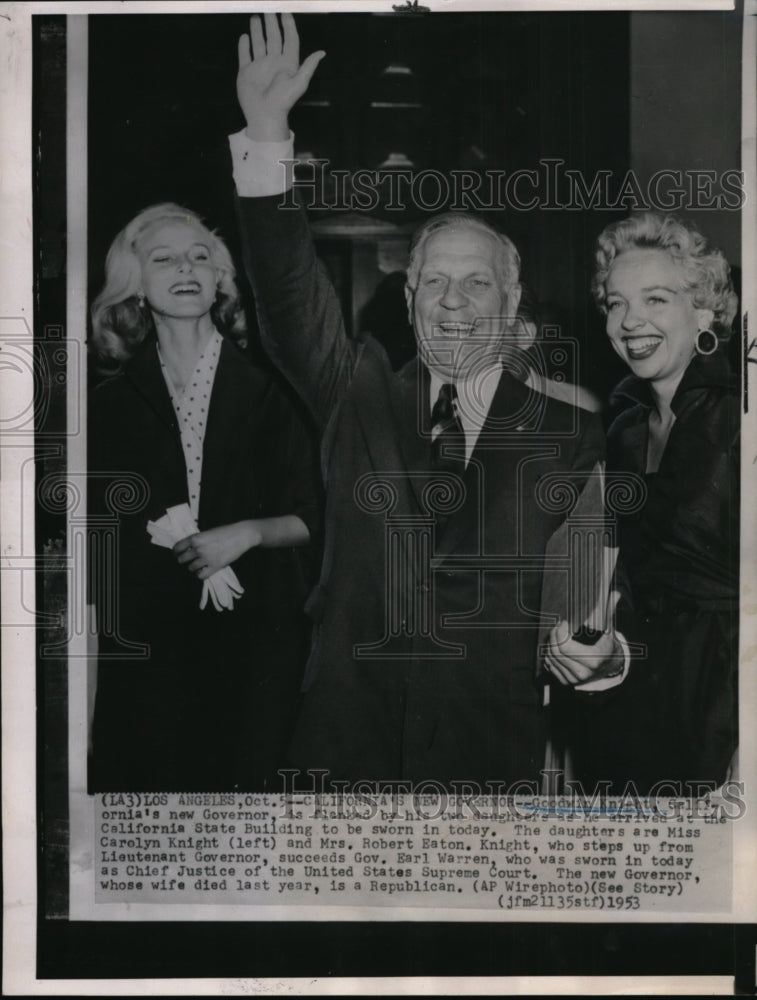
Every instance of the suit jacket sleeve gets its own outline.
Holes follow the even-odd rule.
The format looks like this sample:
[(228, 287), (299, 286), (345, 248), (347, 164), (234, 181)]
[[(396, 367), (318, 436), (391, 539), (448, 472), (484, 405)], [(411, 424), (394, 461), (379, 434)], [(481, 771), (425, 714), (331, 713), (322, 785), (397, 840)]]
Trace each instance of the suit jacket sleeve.
[(247, 273), (255, 296), (263, 346), (309, 407), (322, 433), (334, 417), (357, 364), (361, 347), (347, 338), (339, 301), (321, 263), (317, 258), (303, 209), (282, 207), (280, 196), (237, 199)]
[(312, 423), (307, 416), (302, 405), (288, 388), (281, 398), (281, 412), (277, 420), (279, 446), (285, 452), (282, 456), (284, 492), (281, 514), (295, 514), (303, 521), (310, 533), (311, 545), (317, 547), (321, 540), (323, 511), (323, 499)]

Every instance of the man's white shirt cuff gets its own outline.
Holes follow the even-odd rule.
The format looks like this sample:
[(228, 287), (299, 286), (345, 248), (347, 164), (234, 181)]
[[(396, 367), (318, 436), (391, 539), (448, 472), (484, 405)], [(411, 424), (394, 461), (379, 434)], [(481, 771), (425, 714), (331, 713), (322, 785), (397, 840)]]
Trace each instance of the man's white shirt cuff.
[(293, 174), (293, 163), (288, 165), (280, 161), (294, 160), (294, 134), (290, 131), (288, 139), (276, 142), (252, 141), (243, 130), (229, 136), (235, 186), (240, 197), (261, 197), (282, 194), (292, 186)]

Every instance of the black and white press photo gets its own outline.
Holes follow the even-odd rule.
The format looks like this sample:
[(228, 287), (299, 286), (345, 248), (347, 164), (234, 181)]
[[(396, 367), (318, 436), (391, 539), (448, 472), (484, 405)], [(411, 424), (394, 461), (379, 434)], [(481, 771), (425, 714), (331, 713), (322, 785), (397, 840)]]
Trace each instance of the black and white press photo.
[(417, 990), (419, 977), (436, 977), (432, 991), (525, 989), (525, 977), (553, 977), (551, 990), (601, 990), (604, 975), (650, 991), (745, 989), (754, 971), (753, 736), (754, 404), (750, 326), (755, 258), (755, 13), (748, 2), (653, 10), (649, 6), (401, 3), (331, 4), (8, 4), (9, 82), (19, 96), (4, 162), (15, 196), (3, 199), (7, 246), (23, 248), (8, 270), (3, 327), (4, 632), (6, 782), (21, 790), (3, 825), (35, 831), (10, 876), (36, 895), (25, 926), (36, 942), (36, 969), (12, 968), (16, 990), (94, 980), (230, 993), (349, 977), (358, 992), (385, 975)]

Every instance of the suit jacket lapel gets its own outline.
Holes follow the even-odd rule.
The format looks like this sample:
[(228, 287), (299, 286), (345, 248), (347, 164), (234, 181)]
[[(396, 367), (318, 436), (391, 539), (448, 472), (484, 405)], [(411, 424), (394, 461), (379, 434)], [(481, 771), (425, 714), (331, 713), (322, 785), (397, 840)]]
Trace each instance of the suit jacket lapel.
[(485, 421), (478, 439), (477, 446), (486, 443), (487, 437), (497, 434), (515, 433), (527, 429), (532, 431), (538, 428), (539, 407), (533, 405), (537, 394), (534, 390), (511, 374), (508, 370), (503, 369), (501, 376)]
[(473, 450), (465, 475), (466, 496), (463, 506), (448, 519), (445, 530), (441, 534), (438, 540), (437, 550), (439, 554), (451, 554), (464, 542), (469, 549), (476, 533), (482, 539), (484, 526), (480, 523), (481, 511), (485, 517), (486, 496), (480, 497), (481, 486), (488, 491), (492, 484), (492, 474), (505, 469), (505, 463), (510, 461), (507, 450), (502, 447), (494, 449), (486, 447), (487, 437), (516, 432), (520, 426), (519, 417), (523, 415), (523, 425), (527, 425), (532, 390), (505, 370), (503, 370), (486, 417)]
[(165, 426), (176, 433), (177, 445), (181, 448), (176, 416), (161, 369), (157, 349), (157, 340), (153, 337), (148, 337), (140, 346), (133, 357), (124, 368), (124, 372), (136, 391), (146, 402)]
[(156, 419), (150, 419), (150, 451), (156, 466), (151, 484), (151, 516), (159, 517), (171, 506), (187, 501), (187, 477), (185, 460), (175, 413), (160, 365), (155, 336), (151, 336), (142, 343), (131, 360), (124, 367), (124, 376), (143, 405), (149, 409)]
[(248, 361), (230, 342), (223, 340), (209, 403), (208, 418), (203, 447), (203, 459), (199, 514), (201, 528), (213, 526), (213, 512), (220, 492), (227, 488), (230, 480), (229, 471), (242, 443), (246, 442), (260, 416), (264, 402), (254, 376), (256, 372)]
[(621, 435), (621, 446), (623, 450), (623, 459), (617, 466), (641, 475), (646, 474), (646, 466), (648, 443), (648, 424), (646, 418), (625, 428)]
[(430, 430), (430, 411), (429, 402), (430, 380), (428, 371), (416, 358), (402, 369), (397, 378), (399, 388), (398, 425), (398, 438), (405, 468), (410, 474), (411, 489), (420, 508), (424, 513), (428, 513), (426, 506), (423, 502), (423, 489), (431, 474)]

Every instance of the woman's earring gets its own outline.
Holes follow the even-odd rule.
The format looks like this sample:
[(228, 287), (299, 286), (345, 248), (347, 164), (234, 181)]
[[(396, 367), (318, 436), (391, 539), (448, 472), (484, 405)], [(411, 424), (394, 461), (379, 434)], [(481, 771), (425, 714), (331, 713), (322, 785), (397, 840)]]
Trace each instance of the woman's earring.
[(143, 310), (145, 303), (145, 296), (143, 291), (138, 292), (138, 300), (139, 308)]
[(698, 330), (696, 341), (696, 350), (698, 354), (705, 356), (713, 354), (717, 350), (719, 343), (716, 334), (710, 329)]

